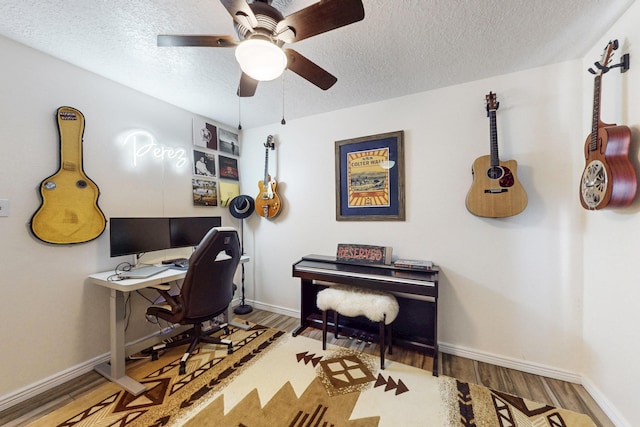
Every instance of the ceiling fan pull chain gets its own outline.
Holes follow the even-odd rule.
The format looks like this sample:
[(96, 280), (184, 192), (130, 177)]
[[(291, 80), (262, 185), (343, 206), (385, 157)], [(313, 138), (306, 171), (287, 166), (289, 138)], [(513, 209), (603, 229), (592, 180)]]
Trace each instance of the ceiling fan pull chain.
[(284, 125), (286, 124), (284, 109), (285, 109), (285, 85), (284, 81), (285, 81), (284, 73), (283, 73), (281, 79), (282, 77), (282, 117), (281, 124)]
[(241, 99), (242, 99), (239, 95), (238, 97), (238, 115), (239, 117), (238, 130), (240, 130), (242, 129), (241, 122)]

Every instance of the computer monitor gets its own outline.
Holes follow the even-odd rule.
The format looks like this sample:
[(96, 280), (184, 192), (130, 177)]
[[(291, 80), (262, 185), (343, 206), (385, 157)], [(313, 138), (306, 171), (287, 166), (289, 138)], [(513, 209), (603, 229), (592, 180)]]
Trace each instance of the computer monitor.
[(221, 217), (216, 216), (210, 217), (174, 217), (170, 218), (170, 242), (171, 248), (192, 247), (197, 246), (208, 231), (212, 228), (221, 226)]
[(157, 218), (109, 218), (110, 230), (110, 256), (114, 257), (133, 254), (140, 254), (153, 251), (167, 249), (171, 248), (170, 231), (170, 219), (161, 217)]

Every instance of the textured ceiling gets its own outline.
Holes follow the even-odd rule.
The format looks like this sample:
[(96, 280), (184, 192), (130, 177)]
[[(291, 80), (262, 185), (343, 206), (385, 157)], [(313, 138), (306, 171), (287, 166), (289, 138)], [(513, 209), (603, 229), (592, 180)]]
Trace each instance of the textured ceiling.
[[(238, 100), (236, 93), (240, 72), (232, 48), (156, 47), (157, 34), (235, 34), (231, 17), (218, 0), (1, 0), (0, 5), (0, 34), (115, 81), (224, 124), (236, 126), (240, 110), (243, 128), (281, 122), (283, 103), (287, 120), (447, 86), (582, 57), (634, 0), (364, 0), (365, 20), (295, 43), (292, 47), (337, 77), (339, 82), (325, 92), (290, 72), (285, 72), (283, 98), (283, 79), (260, 83), (254, 97)], [(316, 2), (312, 0), (274, 0), (272, 5), (286, 15)]]

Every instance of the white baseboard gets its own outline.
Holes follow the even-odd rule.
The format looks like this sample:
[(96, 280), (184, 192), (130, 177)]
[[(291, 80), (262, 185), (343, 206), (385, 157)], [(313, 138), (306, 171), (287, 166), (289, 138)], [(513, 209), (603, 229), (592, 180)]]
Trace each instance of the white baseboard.
[(441, 352), (495, 365), (520, 371), (578, 384), (582, 384), (582, 374), (560, 369), (549, 366), (511, 358), (490, 353), (482, 352), (467, 348), (453, 345), (446, 343), (439, 343), (439, 349)]
[[(632, 427), (618, 412), (615, 408), (593, 383), (580, 374), (548, 366), (515, 359), (440, 342), (438, 347), (441, 352), (471, 359), (542, 376), (583, 385), (587, 391), (617, 427)], [(0, 397), (0, 412), (11, 407), (91, 371), (95, 366), (108, 360), (109, 352), (99, 356), (13, 392)], [(284, 315), (299, 318), (301, 312), (297, 310), (248, 300), (244, 302), (258, 309)], [(160, 331), (127, 344), (127, 349), (139, 347), (141, 343), (161, 336), (164, 333)], [(241, 299), (234, 299), (232, 306), (238, 305)]]
[[(74, 379), (93, 370), (95, 366), (100, 364), (109, 360), (109, 352), (101, 355), (27, 386), (10, 393), (0, 396), (0, 412)], [(245, 300), (245, 303), (252, 305), (256, 308), (279, 314), (295, 317), (299, 317), (300, 313), (299, 311), (288, 309), (282, 307), (259, 303), (252, 301)], [(127, 343), (127, 354), (131, 354), (141, 350), (147, 343), (166, 334), (166, 331), (159, 331), (139, 339), (133, 342)], [(235, 306), (241, 303), (241, 298), (234, 298), (231, 305)]]
[(632, 424), (625, 419), (606, 397), (587, 377), (582, 377), (582, 384), (585, 389), (612, 422), (616, 427), (632, 427)]
[(0, 412), (31, 398), (36, 396), (64, 383), (72, 380), (92, 370), (94, 366), (109, 360), (109, 353), (105, 354), (89, 360), (73, 367), (58, 373), (18, 390), (0, 397)]
[(439, 343), (439, 350), (443, 353), (450, 354), (478, 361), (533, 374), (578, 384), (581, 384), (602, 410), (613, 423), (616, 427), (630, 427), (632, 426), (619, 412), (615, 407), (597, 387), (586, 377), (581, 374), (559, 369), (544, 365), (527, 362), (493, 354), (474, 350), (445, 343)]
[(288, 316), (298, 318), (300, 317), (300, 310), (294, 310), (287, 308), (279, 306), (272, 305), (250, 300), (245, 299), (245, 303), (248, 304), (257, 309), (268, 311), (274, 313)]
[[(55, 374), (37, 382), (10, 393), (0, 396), (0, 412), (65, 383), (74, 379), (93, 370), (95, 366), (108, 361), (110, 357), (108, 352), (70, 368)], [(143, 349), (147, 342), (151, 342), (155, 341), (166, 334), (166, 330), (154, 333), (127, 344), (127, 354), (131, 354)]]

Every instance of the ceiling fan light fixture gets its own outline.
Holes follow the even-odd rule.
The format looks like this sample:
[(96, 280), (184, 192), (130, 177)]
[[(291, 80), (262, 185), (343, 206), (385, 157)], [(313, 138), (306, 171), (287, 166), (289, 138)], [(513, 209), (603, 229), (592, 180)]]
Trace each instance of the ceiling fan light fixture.
[(252, 78), (259, 81), (268, 81), (273, 80), (280, 76), (285, 70), (287, 63), (287, 59), (285, 54), (282, 49), (270, 41), (259, 38), (251, 38), (242, 42), (236, 47), (235, 54), (237, 60), (243, 72)]

